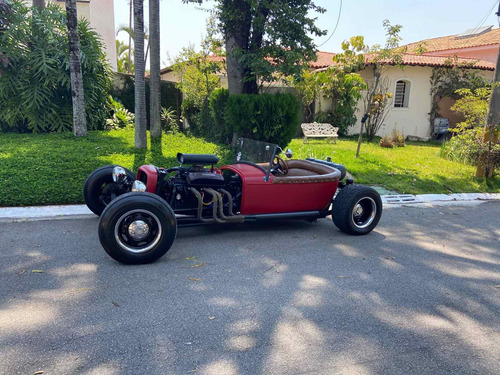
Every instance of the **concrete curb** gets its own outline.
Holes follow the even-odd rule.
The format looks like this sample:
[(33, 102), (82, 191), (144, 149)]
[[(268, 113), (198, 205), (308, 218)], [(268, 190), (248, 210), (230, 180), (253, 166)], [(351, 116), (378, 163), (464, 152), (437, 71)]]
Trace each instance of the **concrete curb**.
[(386, 195), (382, 196), (383, 205), (398, 205), (421, 204), (429, 203), (430, 204), (456, 203), (465, 202), (476, 202), (500, 200), (500, 193), (458, 193), (454, 194), (432, 194), (410, 195)]
[[(460, 205), (479, 204), (485, 201), (500, 201), (500, 193), (464, 193), (460, 194), (434, 194), (412, 195), (383, 195), (382, 200), (386, 208), (404, 206), (429, 207), (435, 205)], [(84, 205), (55, 205), (51, 206), (11, 207), (0, 207), (0, 221), (12, 221), (33, 220), (63, 218), (74, 218), (97, 217)]]

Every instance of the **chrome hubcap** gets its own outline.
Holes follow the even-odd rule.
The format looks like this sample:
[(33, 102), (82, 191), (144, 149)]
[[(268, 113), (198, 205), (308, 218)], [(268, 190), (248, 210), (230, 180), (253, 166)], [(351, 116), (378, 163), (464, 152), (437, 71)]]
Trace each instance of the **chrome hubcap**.
[(157, 216), (149, 210), (143, 209), (136, 209), (124, 213), (116, 222), (114, 230), (114, 234), (118, 245), (124, 250), (131, 253), (138, 254), (146, 252), (150, 250), (156, 246), (160, 240), (162, 235), (162, 226)]
[(145, 221), (141, 220), (135, 220), (130, 224), (128, 228), (128, 232), (131, 237), (136, 240), (140, 240), (145, 238), (149, 234), (150, 228), (149, 230), (149, 226)]
[(377, 207), (375, 201), (370, 197), (363, 197), (356, 202), (352, 211), (352, 221), (354, 225), (360, 229), (366, 228), (372, 224), (376, 216), (377, 212)]
[(357, 203), (354, 209), (354, 214), (358, 216), (362, 215), (364, 210), (363, 211), (363, 207), (358, 203), (358, 205)]

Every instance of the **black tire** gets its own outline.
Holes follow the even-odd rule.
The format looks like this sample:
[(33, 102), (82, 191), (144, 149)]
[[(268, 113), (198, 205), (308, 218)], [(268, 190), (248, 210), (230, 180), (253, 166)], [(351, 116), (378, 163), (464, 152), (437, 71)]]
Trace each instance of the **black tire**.
[(382, 201), (378, 192), (371, 188), (360, 185), (348, 185), (340, 190), (333, 203), (332, 218), (335, 225), (343, 232), (354, 235), (363, 235), (369, 233), (377, 226), (382, 214)]
[[(85, 203), (90, 210), (98, 216), (100, 216), (106, 206), (109, 202), (104, 203), (101, 197), (106, 186), (111, 187), (111, 184), (116, 185), (113, 181), (112, 176), (113, 168), (117, 165), (107, 165), (97, 169), (89, 175), (85, 183), (83, 192)], [(124, 168), (130, 180), (134, 181), (136, 177), (134, 173), (128, 169)], [(103, 200), (109, 200), (109, 198)]]
[[(177, 225), (175, 214), (166, 201), (156, 195), (145, 192), (133, 192), (124, 194), (111, 202), (104, 210), (100, 218), (98, 232), (100, 241), (105, 251), (116, 261), (126, 264), (142, 264), (154, 262), (165, 254), (171, 247), (176, 237)], [(143, 229), (142, 224), (146, 224), (146, 233), (134, 233), (141, 238), (135, 240), (132, 233), (138, 226)], [(141, 234), (146, 237), (140, 237)]]

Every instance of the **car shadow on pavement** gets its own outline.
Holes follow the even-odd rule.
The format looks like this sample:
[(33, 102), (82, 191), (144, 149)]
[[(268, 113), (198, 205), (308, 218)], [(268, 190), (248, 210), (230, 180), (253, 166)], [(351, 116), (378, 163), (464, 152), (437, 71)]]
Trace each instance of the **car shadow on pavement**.
[(157, 263), (141, 266), (125, 266), (111, 260), (99, 246), (95, 219), (4, 224), (0, 229), (0, 366), (5, 373), (31, 373), (42, 370), (51, 374), (85, 373), (114, 374), (305, 374), (496, 373), (498, 369), (499, 315), (498, 289), (499, 279), (499, 232), (498, 203), (486, 203), (475, 207), (400, 208), (387, 210), (375, 232), (367, 236), (355, 237), (341, 234), (329, 219), (313, 223), (301, 222), (259, 223), (221, 227), (210, 226), (180, 229), (173, 248)]

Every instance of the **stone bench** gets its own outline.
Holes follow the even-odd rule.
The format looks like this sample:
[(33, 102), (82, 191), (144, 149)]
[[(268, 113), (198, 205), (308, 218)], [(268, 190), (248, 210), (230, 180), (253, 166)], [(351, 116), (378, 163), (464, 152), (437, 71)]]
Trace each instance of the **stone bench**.
[(334, 126), (328, 123), (319, 123), (316, 122), (312, 123), (302, 123), (301, 128), (304, 135), (304, 143), (308, 143), (308, 138), (327, 138), (327, 142), (333, 139), (335, 144), (338, 137), (338, 127), (334, 127)]

